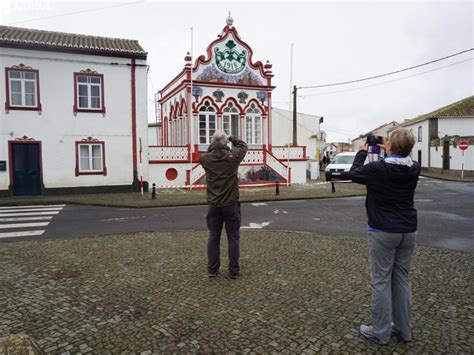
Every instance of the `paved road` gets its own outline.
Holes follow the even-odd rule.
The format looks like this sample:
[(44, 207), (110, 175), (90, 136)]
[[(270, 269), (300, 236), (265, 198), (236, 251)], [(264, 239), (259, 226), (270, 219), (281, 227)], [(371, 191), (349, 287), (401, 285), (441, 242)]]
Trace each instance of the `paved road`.
[[(130, 209), (67, 205), (51, 221), (42, 235), (10, 238), (0, 238), (0, 241), (10, 241), (52, 238), (71, 238), (83, 236), (91, 236), (117, 234), (142, 231), (175, 231), (206, 230), (205, 217), (207, 208), (203, 206), (168, 208)], [(366, 237), (366, 220), (364, 204), (364, 197), (352, 198), (289, 201), (247, 204), (243, 204), (243, 229), (285, 230), (315, 232), (321, 234)], [(452, 182), (421, 178), (415, 199), (419, 215), (419, 244), (474, 253), (474, 224), (473, 220), (474, 194), (474, 183)], [(2, 232), (12, 232), (3, 228)]]

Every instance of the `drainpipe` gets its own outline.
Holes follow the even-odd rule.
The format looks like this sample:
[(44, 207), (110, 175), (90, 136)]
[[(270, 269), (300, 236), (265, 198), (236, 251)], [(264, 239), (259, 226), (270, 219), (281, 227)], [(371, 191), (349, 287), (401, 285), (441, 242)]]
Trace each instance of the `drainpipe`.
[(135, 74), (136, 70), (136, 65), (135, 60), (133, 57), (131, 60), (131, 107), (132, 129), (132, 149), (133, 155), (132, 153), (133, 163), (133, 185), (134, 189), (138, 189), (139, 185), (138, 177), (137, 164), (137, 141), (136, 134), (137, 136), (136, 127), (136, 78)]

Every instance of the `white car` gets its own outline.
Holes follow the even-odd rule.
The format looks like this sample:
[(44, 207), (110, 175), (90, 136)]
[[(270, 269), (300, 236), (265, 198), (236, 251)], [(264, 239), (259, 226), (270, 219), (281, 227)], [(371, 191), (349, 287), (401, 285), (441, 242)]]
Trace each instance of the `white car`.
[(331, 162), (325, 169), (325, 173), (326, 181), (330, 181), (334, 179), (341, 180), (349, 180), (349, 171), (353, 163), (356, 152), (344, 152), (336, 155)]

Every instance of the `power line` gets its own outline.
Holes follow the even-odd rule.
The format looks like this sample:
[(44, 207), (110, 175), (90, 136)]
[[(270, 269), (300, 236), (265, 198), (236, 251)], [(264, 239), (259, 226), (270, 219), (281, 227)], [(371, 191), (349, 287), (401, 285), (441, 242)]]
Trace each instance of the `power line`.
[(12, 22), (10, 25), (23, 23), (32, 22), (45, 19), (49, 19), (59, 17), (77, 14), (90, 12), (113, 8), (125, 6), (136, 4), (144, 2), (146, 0), (141, 0), (137, 1), (120, 4), (91, 9), (86, 10), (82, 10), (73, 12), (54, 15), (49, 16), (41, 17), (25, 20)]
[(474, 58), (470, 58), (457, 62), (444, 66), (430, 70), (411, 75), (396, 79), (375, 84), (348, 89), (329, 92), (316, 94), (301, 95), (300, 97), (302, 98), (316, 96), (322, 96), (334, 94), (339, 93), (359, 90), (361, 89), (373, 87), (387, 84), (403, 80), (417, 76), (436, 71), (443, 69), (470, 61), (472, 61)]
[(406, 68), (390, 72), (369, 77), (353, 80), (342, 82), (333, 83), (320, 85), (308, 86), (298, 87), (298, 89), (310, 89), (326, 87), (336, 86), (349, 84), (364, 81), (370, 80), (391, 75), (399, 73), (417, 68), (424, 66), (450, 58), (469, 52), (474, 50), (474, 47), (466, 50), (456, 53), (424, 63)]

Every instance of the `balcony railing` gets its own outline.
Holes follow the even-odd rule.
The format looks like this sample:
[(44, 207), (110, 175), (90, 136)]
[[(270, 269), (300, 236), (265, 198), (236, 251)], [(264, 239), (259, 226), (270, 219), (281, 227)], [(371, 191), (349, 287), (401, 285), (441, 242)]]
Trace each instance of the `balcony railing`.
[(272, 149), (272, 154), (278, 159), (287, 160), (288, 158), (288, 153), (289, 155), (289, 159), (292, 160), (305, 160), (307, 159), (306, 154), (306, 146), (287, 147), (283, 146), (273, 146)]
[(189, 162), (190, 151), (189, 150), (189, 146), (148, 146), (148, 159), (150, 163), (175, 162)]
[(263, 164), (264, 162), (264, 151), (262, 150), (248, 150), (243, 161), (242, 160), (242, 164)]

